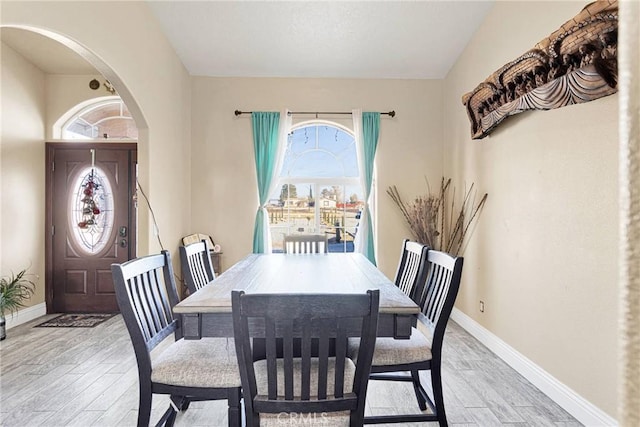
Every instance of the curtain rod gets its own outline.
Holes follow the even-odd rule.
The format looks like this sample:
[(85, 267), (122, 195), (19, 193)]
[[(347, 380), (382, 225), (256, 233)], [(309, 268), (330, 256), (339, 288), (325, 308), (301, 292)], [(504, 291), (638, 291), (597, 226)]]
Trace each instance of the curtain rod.
[[(289, 114), (297, 114), (295, 115), (305, 114), (320, 115), (318, 114), (327, 115), (351, 115), (353, 112), (289, 112)], [(251, 114), (253, 111), (247, 111), (235, 110), (234, 114), (237, 116), (244, 114)], [(382, 115), (387, 115), (393, 118), (397, 113), (393, 110), (385, 113), (379, 113)]]

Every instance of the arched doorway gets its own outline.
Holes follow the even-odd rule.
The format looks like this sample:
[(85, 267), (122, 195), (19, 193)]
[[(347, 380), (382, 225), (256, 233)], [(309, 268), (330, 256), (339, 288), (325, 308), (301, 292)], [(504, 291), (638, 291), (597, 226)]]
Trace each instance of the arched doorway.
[[(5, 250), (13, 245), (18, 249), (13, 260), (32, 260), (34, 273), (39, 275), (38, 298), (33, 301), (33, 309), (27, 315), (46, 311), (50, 313), (55, 311), (51, 305), (53, 289), (52, 284), (53, 270), (50, 266), (52, 226), (49, 218), (52, 212), (40, 198), (37, 203), (29, 203), (30, 211), (40, 211), (38, 215), (29, 215), (38, 219), (31, 224), (42, 224), (40, 217), (47, 227), (32, 226), (33, 232), (29, 231), (29, 239), (32, 244), (20, 244), (18, 232), (6, 234), (11, 238), (6, 240), (4, 246)], [(23, 33), (31, 40), (37, 35), (51, 44), (63, 46), (93, 67), (92, 73), (98, 75), (109, 81), (124, 101), (136, 122), (140, 135), (138, 142), (143, 146), (142, 154), (143, 164), (148, 148), (148, 135), (147, 122), (141, 111), (140, 107), (127, 87), (110, 66), (83, 44), (60, 33), (30, 25), (1, 25), (3, 31), (9, 29)], [(20, 169), (14, 168), (2, 174), (10, 180), (18, 179), (25, 184), (17, 187), (28, 189), (30, 195), (45, 195), (46, 184), (41, 167), (37, 167), (38, 172), (31, 168), (31, 164), (42, 165), (45, 161), (45, 142), (50, 140), (51, 123), (45, 123), (46, 115), (51, 112), (43, 104), (39, 111), (42, 124), (46, 125), (47, 135), (28, 141), (30, 145), (23, 150), (20, 144), (14, 144), (13, 150), (22, 154), (16, 154), (23, 157), (29, 152), (32, 163)], [(46, 68), (40, 67), (41, 63), (33, 60), (33, 55), (23, 55), (26, 59), (48, 74), (65, 74), (50, 71)], [(148, 238), (149, 231), (143, 226), (138, 241), (142, 241), (142, 252), (146, 249), (145, 242)], [(10, 210), (16, 215), (17, 230), (24, 229), (25, 221), (19, 220), (18, 208)], [(146, 225), (148, 215), (144, 211), (140, 213), (139, 221)], [(33, 49), (37, 55), (54, 54), (41, 49)], [(78, 76), (85, 73), (65, 73), (71, 76)], [(30, 107), (34, 106), (30, 97), (26, 102)], [(15, 138), (15, 142), (22, 142), (23, 138)], [(144, 181), (146, 167), (141, 173)], [(98, 161), (105, 157), (98, 153)], [(30, 177), (25, 180), (23, 175), (27, 173)], [(23, 205), (30, 198), (24, 197)], [(39, 139), (42, 148), (37, 149)], [(54, 115), (49, 117), (58, 117), (59, 111)], [(47, 169), (52, 163), (47, 161)], [(38, 122), (34, 121), (33, 125), (38, 126)], [(84, 154), (83, 159), (90, 157)], [(5, 219), (10, 217), (6, 214)]]

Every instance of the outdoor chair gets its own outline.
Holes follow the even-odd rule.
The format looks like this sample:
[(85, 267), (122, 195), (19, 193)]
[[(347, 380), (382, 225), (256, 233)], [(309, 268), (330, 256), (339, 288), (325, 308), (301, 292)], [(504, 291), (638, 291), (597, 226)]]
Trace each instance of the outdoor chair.
[(206, 240), (204, 240), (179, 247), (182, 275), (190, 295), (192, 294), (215, 279), (215, 274), (208, 247)]
[[(421, 313), (418, 318), (417, 327), (412, 329), (411, 337), (407, 340), (388, 338), (379, 338), (376, 343), (372, 365), (370, 380), (410, 381), (413, 385), (420, 409), (425, 411), (429, 405), (430, 413), (395, 415), (379, 415), (365, 417), (364, 424), (393, 423), (406, 423), (430, 421), (437, 421), (440, 426), (448, 426), (447, 422), (442, 390), (441, 367), (442, 346), (446, 325), (455, 302), (459, 287), (463, 263), (463, 257), (454, 257), (441, 251), (429, 250), (427, 256), (429, 267), (428, 278), (420, 299)], [(432, 401), (420, 382), (419, 373), (422, 369), (430, 371), (433, 394)], [(357, 342), (351, 340), (349, 344), (349, 357), (358, 357), (359, 349)]]
[[(232, 308), (236, 349), (242, 382), (247, 427), (293, 425), (298, 422), (307, 426), (363, 426), (366, 392), (377, 328), (379, 301), (379, 290), (370, 290), (365, 294), (247, 294), (242, 291), (232, 291)], [(347, 345), (349, 337), (359, 342), (361, 350), (356, 361), (347, 358)]]
[[(114, 280), (117, 301), (133, 345), (138, 367), (139, 395), (138, 427), (149, 426), (153, 394), (169, 394), (172, 402), (157, 425), (173, 426), (177, 413), (173, 405), (182, 411), (187, 409), (191, 401), (227, 399), (228, 403), (228, 426), (237, 427), (241, 425), (240, 401), (241, 397), (241, 384), (233, 340), (225, 338), (207, 338), (186, 341), (182, 338), (179, 322), (172, 314), (172, 309), (178, 300), (170, 254), (165, 250), (160, 254), (147, 256), (111, 266)], [(151, 358), (150, 352), (173, 333), (175, 340), (162, 353)]]
[(292, 234), (284, 236), (284, 253), (295, 254), (324, 253), (328, 253), (328, 238), (326, 234), (318, 235), (320, 234)]

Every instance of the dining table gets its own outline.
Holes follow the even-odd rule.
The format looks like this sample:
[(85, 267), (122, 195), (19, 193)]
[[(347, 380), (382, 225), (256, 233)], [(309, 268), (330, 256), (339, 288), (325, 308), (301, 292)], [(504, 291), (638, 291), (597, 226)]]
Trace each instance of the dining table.
[(246, 293), (314, 293), (341, 294), (364, 293), (370, 289), (379, 289), (380, 295), (379, 314), (377, 336), (401, 339), (408, 339), (420, 310), (419, 306), (403, 292), (363, 255), (358, 253), (286, 254), (250, 254), (238, 262), (201, 289), (186, 298), (173, 307), (174, 313), (181, 317), (182, 336), (186, 339), (199, 339), (203, 337), (233, 337), (233, 325), (231, 296), (232, 290), (242, 290)]

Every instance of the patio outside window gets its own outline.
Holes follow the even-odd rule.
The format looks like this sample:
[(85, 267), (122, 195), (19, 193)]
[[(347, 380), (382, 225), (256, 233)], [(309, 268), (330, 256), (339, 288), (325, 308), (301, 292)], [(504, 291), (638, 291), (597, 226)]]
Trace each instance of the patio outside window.
[(307, 234), (327, 234), (329, 239), (329, 252), (354, 252), (353, 241), (357, 232), (363, 200), (363, 193), (359, 180), (355, 141), (351, 131), (333, 123), (322, 121), (314, 121), (298, 124), (289, 136), (284, 160), (277, 189), (271, 196), (267, 208), (273, 243), (273, 252), (283, 252), (283, 239), (286, 234), (302, 233)]

